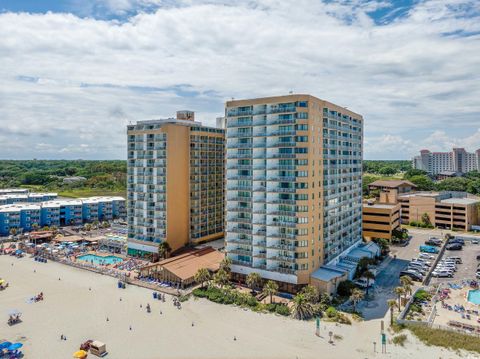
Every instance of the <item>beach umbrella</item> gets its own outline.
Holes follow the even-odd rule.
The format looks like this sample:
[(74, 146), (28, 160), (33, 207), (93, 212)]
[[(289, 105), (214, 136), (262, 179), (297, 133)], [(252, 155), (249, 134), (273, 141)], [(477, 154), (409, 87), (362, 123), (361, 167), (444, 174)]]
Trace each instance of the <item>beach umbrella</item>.
[(0, 349), (5, 349), (9, 347), (11, 344), (12, 346), (12, 343), (7, 341), (6, 341), (2, 343), (0, 343)]
[(11, 344), (8, 348), (7, 346), (7, 350), (12, 351), (17, 350), (23, 346), (23, 344), (21, 343), (13, 343), (15, 344)]
[(0, 285), (4, 283), (6, 281), (4, 279), (0, 279)]
[(20, 315), (21, 314), (20, 311), (17, 310), (17, 309), (13, 309), (9, 311), (8, 314), (10, 316)]
[(76, 352), (73, 354), (74, 359), (75, 358), (82, 359), (87, 357), (87, 352), (83, 350), (80, 350)]

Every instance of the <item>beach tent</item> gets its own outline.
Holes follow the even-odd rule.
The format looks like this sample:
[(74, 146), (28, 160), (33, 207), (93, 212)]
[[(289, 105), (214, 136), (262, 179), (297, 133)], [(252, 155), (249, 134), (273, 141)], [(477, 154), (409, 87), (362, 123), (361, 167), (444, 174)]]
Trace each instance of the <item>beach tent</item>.
[(15, 344), (11, 344), (9, 347), (5, 348), (10, 351), (14, 351), (19, 349), (24, 345), (21, 343), (13, 343)]
[(87, 357), (87, 352), (83, 350), (80, 350), (78, 351), (73, 354), (73, 358), (82, 359), (83, 359)]
[(12, 343), (7, 341), (6, 341), (2, 343), (0, 343), (0, 349), (5, 349), (9, 347), (11, 344), (12, 346)]

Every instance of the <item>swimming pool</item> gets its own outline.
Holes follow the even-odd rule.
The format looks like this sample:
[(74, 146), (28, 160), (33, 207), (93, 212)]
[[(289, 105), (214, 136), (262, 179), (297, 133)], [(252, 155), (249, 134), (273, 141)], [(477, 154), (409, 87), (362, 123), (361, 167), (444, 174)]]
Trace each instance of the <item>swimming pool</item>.
[(115, 256), (112, 255), (103, 257), (104, 256), (99, 256), (92, 254), (88, 254), (77, 257), (78, 260), (84, 260), (82, 261), (92, 262), (92, 260), (94, 264), (114, 264), (122, 262), (123, 260), (122, 258)]
[(480, 305), (480, 290), (478, 289), (474, 290), (470, 290), (468, 293), (468, 295), (467, 300), (472, 303), (479, 305)]

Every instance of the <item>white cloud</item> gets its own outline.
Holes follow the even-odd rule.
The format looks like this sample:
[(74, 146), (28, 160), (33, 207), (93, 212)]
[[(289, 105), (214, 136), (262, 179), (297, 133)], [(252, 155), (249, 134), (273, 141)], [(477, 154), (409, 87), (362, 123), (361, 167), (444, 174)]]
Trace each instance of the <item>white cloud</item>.
[[(480, 60), (480, 36), (444, 35), (480, 31), (479, 3), (475, 1), (446, 0), (422, 1), (406, 17), (384, 26), (377, 26), (365, 12), (389, 4), (372, 1), (339, 1), (326, 4), (316, 0), (297, 0), (294, 7), (290, 2), (275, 0), (242, 0), (225, 6), (219, 1), (123, 0), (89, 3), (94, 6), (108, 6), (111, 12), (127, 13), (136, 8), (160, 7), (153, 13), (142, 13), (123, 22), (79, 18), (70, 14), (0, 14), (0, 89), (1, 157), (53, 157), (125, 158), (125, 127), (128, 121), (173, 115), (176, 109), (189, 108), (197, 111), (198, 118), (214, 125), (214, 118), (223, 113), (223, 102), (231, 97), (239, 98), (284, 94), (290, 91), (309, 93), (345, 106), (365, 116), (366, 154), (385, 155), (376, 149), (375, 139), (389, 139), (383, 144), (398, 141), (398, 147), (390, 149), (396, 158), (408, 157), (409, 143), (423, 147), (424, 134), (441, 130), (450, 137), (463, 138), (477, 129), (480, 116), (480, 85), (478, 67)], [(48, 143), (70, 151), (32, 150), (31, 145), (16, 151), (12, 145), (18, 142)], [(81, 150), (80, 144), (88, 144), (89, 151)]]

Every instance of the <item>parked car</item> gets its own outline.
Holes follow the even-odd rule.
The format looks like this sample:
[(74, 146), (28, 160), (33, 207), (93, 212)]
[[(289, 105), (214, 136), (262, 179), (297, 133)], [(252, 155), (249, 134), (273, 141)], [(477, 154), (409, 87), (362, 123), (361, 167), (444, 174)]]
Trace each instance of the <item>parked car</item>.
[(451, 256), (444, 258), (447, 260), (454, 260), (457, 264), (461, 264), (462, 262), (462, 261), (461, 257)]
[(459, 238), (452, 238), (454, 239), (450, 239), (448, 242), (449, 244), (458, 243), (462, 245), (465, 245), (465, 241), (463, 239)]
[(480, 279), (480, 272), (479, 270), (476, 274), (477, 279)]
[(435, 254), (439, 252), (438, 248), (431, 246), (423, 245), (419, 248), (421, 252), (431, 253), (435, 253)]
[(429, 261), (419, 258), (415, 258), (410, 262), (413, 262), (423, 264), (427, 266), (431, 266), (433, 262)]
[(440, 246), (442, 245), (442, 241), (438, 239), (431, 238), (431, 239), (426, 240), (425, 243), (427, 245)]
[(433, 271), (432, 274), (433, 277), (437, 277), (452, 278), (453, 276), (453, 274), (449, 272), (439, 271)]
[(459, 243), (451, 243), (453, 244), (449, 244), (446, 246), (446, 250), (462, 250), (463, 248), (463, 246)]
[(400, 271), (399, 277), (406, 276), (410, 277), (412, 280), (421, 282), (423, 280), (423, 276), (419, 273), (415, 271), (410, 270)]
[(428, 272), (428, 270), (423, 268), (415, 267), (408, 266), (406, 269), (408, 271), (413, 271), (417, 272), (423, 276), (427, 274)]
[(479, 261), (480, 261), (480, 255), (477, 255), (476, 259)]
[(367, 286), (370, 287), (374, 285), (375, 283), (376, 282), (372, 279), (360, 278), (358, 279), (353, 281), (353, 283), (362, 288), (367, 288)]
[(418, 257), (422, 259), (426, 259), (429, 260), (427, 259), (434, 260), (435, 258), (435, 256), (427, 253), (420, 253)]

